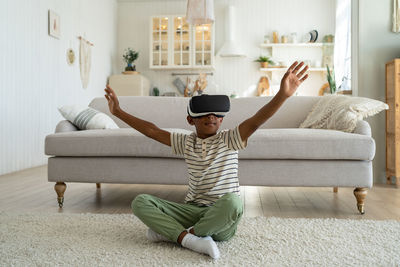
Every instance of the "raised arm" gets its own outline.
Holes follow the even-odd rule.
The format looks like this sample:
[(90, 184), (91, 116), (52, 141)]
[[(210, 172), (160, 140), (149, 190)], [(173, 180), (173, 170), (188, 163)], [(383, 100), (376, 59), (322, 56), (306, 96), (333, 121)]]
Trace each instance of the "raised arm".
[(161, 129), (152, 123), (138, 118), (127, 113), (120, 108), (119, 102), (117, 96), (111, 87), (107, 85), (105, 98), (107, 99), (110, 112), (117, 117), (129, 125), (133, 128), (145, 135), (157, 141), (166, 145), (171, 146), (170, 137), (170, 132)]
[(284, 75), (281, 81), (280, 90), (270, 102), (262, 107), (257, 113), (248, 119), (242, 122), (239, 126), (239, 131), (242, 139), (245, 143), (249, 137), (279, 109), (282, 105), (289, 97), (293, 95), (302, 82), (308, 78), (308, 74), (304, 75), (308, 68), (306, 65), (300, 72), (300, 69), (304, 66), (304, 62), (298, 63), (297, 61), (292, 64)]

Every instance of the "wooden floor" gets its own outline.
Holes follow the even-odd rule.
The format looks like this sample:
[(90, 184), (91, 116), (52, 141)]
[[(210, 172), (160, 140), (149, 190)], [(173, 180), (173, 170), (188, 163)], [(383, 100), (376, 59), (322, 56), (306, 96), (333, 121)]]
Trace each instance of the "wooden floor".
[[(144, 193), (151, 194), (171, 201), (183, 202), (188, 186), (158, 185), (102, 184), (101, 189), (96, 189), (96, 184), (76, 183), (67, 183), (67, 189), (65, 195), (64, 207), (59, 210), (54, 189), (54, 182), (47, 182), (47, 166), (42, 166), (14, 173), (0, 176), (0, 211), (35, 212), (95, 213), (131, 213), (130, 206), (131, 201), (139, 194)], [(400, 220), (400, 189), (394, 186), (382, 185), (375, 185), (368, 193), (366, 198), (365, 215), (360, 215), (356, 207), (356, 202), (352, 188), (339, 188), (339, 193), (333, 193), (331, 188), (265, 187), (241, 186), (241, 195), (245, 205), (245, 216), (249, 217), (258, 216), (271, 216), (296, 218), (300, 217), (307, 218), (333, 218), (372, 219), (376, 220), (391, 219)]]

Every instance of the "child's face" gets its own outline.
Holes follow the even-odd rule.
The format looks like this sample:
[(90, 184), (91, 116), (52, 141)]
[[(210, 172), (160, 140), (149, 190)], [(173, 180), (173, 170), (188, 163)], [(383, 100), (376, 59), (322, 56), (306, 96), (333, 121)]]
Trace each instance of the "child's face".
[(187, 116), (188, 123), (195, 126), (197, 134), (198, 137), (203, 139), (211, 136), (216, 134), (223, 120), (223, 117), (217, 117), (213, 114), (209, 114), (201, 117), (196, 118), (190, 117), (192, 116)]

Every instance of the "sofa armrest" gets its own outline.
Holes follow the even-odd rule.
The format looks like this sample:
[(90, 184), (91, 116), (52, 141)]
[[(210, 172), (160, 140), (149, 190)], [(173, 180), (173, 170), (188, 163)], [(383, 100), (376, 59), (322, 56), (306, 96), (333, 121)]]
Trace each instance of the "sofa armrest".
[(364, 135), (371, 136), (371, 128), (368, 122), (364, 120), (359, 120), (356, 125), (356, 127), (353, 132), (353, 133), (360, 134)]
[(67, 120), (63, 120), (59, 122), (56, 127), (55, 132), (56, 133), (62, 132), (79, 131), (79, 129), (73, 124)]

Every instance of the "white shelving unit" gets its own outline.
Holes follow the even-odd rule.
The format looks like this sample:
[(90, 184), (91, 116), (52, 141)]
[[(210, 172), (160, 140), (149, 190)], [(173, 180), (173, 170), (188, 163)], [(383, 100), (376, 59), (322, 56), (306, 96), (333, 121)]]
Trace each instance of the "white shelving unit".
[[(303, 61), (310, 67), (307, 71), (309, 78), (306, 82), (307, 85), (302, 87), (301, 89), (296, 92), (296, 95), (318, 95), (320, 88), (327, 82), (326, 77), (327, 72), (326, 65), (327, 64), (332, 67), (334, 43), (263, 43), (259, 45), (261, 51), (260, 55), (268, 56), (279, 65), (275, 66), (270, 66), (266, 68), (259, 68), (259, 71), (268, 77), (273, 92), (279, 89), (279, 85), (282, 77), (290, 65), (295, 61)], [(283, 67), (279, 66), (280, 65), (287, 67)]]
[(168, 15), (166, 16), (154, 16), (150, 18), (150, 68), (153, 69), (213, 69), (214, 61), (214, 24), (209, 24), (198, 26), (193, 26), (188, 24), (184, 15)]
[[(277, 72), (279, 72), (286, 71), (289, 66), (285, 67), (273, 68), (260, 68), (260, 71)], [(327, 71), (326, 70), (326, 68), (309, 68), (308, 71), (315, 72)]]
[(328, 46), (332, 46), (335, 44), (331, 43), (271, 43), (265, 44), (267, 43), (263, 43), (259, 46), (262, 47), (266, 48), (271, 47), (321, 47), (325, 45)]
[[(324, 60), (323, 49), (333, 49), (334, 43), (267, 43), (269, 44), (263, 43), (259, 46), (264, 50), (266, 50), (270, 57), (276, 60), (281, 61), (286, 61), (288, 64), (296, 60), (301, 60), (310, 61), (309, 71), (314, 72), (326, 72), (326, 67), (316, 67), (314, 65), (315, 61), (319, 61), (322, 66), (324, 65)], [(269, 72), (281, 72), (287, 68), (278, 68), (260, 68), (260, 71)]]

